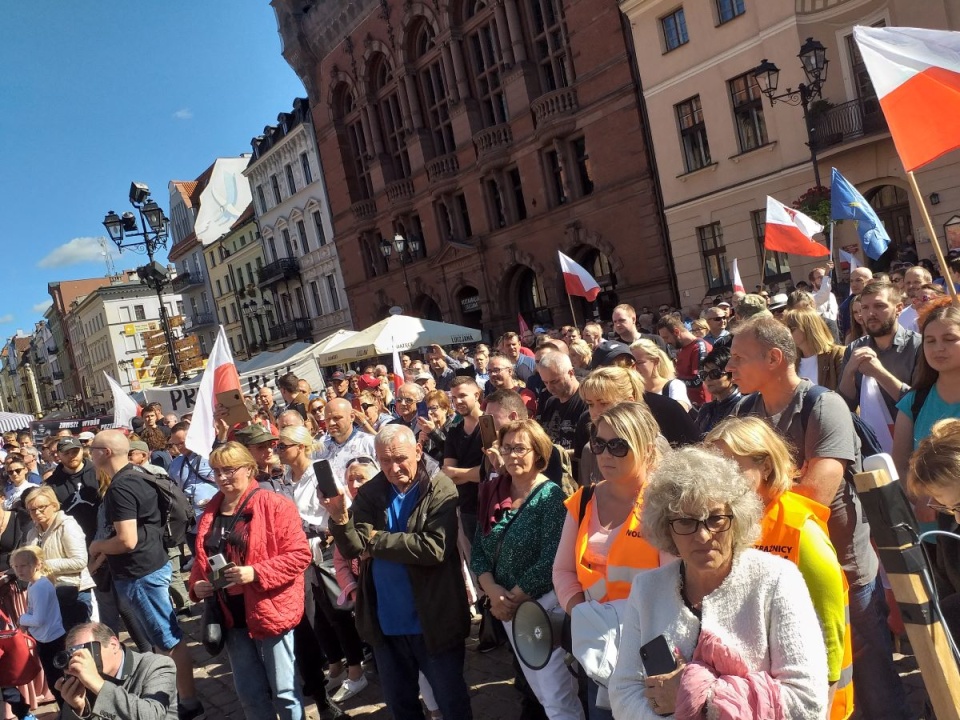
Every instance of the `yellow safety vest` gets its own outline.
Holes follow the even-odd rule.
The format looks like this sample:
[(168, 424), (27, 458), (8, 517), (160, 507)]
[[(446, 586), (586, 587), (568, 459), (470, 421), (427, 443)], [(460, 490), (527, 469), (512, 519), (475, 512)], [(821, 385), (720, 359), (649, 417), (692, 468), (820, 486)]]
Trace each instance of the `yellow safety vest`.
[[(811, 519), (827, 533), (827, 521), (830, 513), (829, 509), (813, 500), (792, 492), (787, 492), (767, 507), (761, 522), (761, 535), (755, 548), (778, 555), (796, 564), (799, 560), (800, 535), (806, 522)], [(838, 681), (830, 711), (830, 720), (845, 720), (852, 715), (854, 704), (854, 696), (852, 678), (852, 636), (850, 624), (848, 584), (843, 575), (845, 614), (846, 622), (841, 673)]]
[[(603, 602), (628, 598), (633, 578), (642, 571), (659, 567), (660, 563), (659, 551), (653, 547), (642, 537), (640, 525), (640, 514), (642, 503), (642, 494), (638, 498), (632, 512), (621, 526), (610, 547), (605, 574), (594, 569), (583, 559), (588, 548), (589, 526), (586, 515), (589, 511), (589, 502), (583, 519), (578, 517), (583, 488), (580, 488), (564, 502), (567, 509), (580, 524), (576, 544), (576, 567), (578, 580), (588, 600)], [(590, 502), (595, 502), (595, 498), (591, 498)]]

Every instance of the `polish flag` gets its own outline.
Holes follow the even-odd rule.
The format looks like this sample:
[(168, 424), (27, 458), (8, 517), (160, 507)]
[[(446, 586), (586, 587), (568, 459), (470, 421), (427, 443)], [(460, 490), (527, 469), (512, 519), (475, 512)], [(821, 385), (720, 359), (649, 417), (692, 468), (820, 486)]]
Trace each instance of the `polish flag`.
[(745, 288), (738, 269), (738, 259), (734, 258), (731, 263), (732, 285), (734, 292), (746, 292)]
[(124, 428), (129, 429), (133, 418), (140, 416), (142, 408), (136, 403), (117, 381), (105, 372), (103, 372), (113, 397), (114, 419), (113, 423), (115, 428)]
[(525, 337), (530, 333), (530, 329), (523, 317), (521, 313), (518, 313), (518, 333), (521, 339)]
[(187, 432), (185, 442), (188, 449), (204, 457), (208, 457), (216, 438), (214, 411), (217, 405), (217, 393), (241, 390), (239, 375), (233, 360), (225, 330), (220, 326), (218, 335), (207, 362), (196, 397), (191, 425)]
[(558, 251), (559, 257), (567, 295), (583, 297), (591, 302), (595, 300), (601, 289), (597, 282), (585, 269), (563, 253)]
[(769, 196), (767, 202), (764, 241), (764, 247), (769, 250), (799, 255), (816, 257), (829, 255), (830, 251), (827, 247), (813, 240), (813, 236), (823, 231), (823, 226), (797, 210), (788, 207)]
[(838, 252), (841, 262), (848, 263), (850, 273), (863, 265), (857, 260), (856, 256), (841, 249)]
[(393, 355), (394, 392), (394, 393), (398, 392), (401, 385), (405, 383), (406, 381), (400, 356), (401, 355), (394, 344)]
[(898, 27), (854, 27), (854, 35), (905, 170), (911, 172), (960, 146), (960, 126), (956, 123), (960, 110), (960, 32)]

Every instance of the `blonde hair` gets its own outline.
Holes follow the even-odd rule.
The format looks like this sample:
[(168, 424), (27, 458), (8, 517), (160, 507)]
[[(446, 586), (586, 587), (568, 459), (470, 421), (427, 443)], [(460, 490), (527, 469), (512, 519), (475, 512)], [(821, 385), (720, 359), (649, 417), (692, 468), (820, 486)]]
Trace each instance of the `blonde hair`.
[(11, 553), (9, 559), (11, 564), (19, 557), (25, 555), (30, 555), (37, 570), (43, 573), (45, 569), (45, 560), (44, 553), (41, 547), (37, 545), (27, 545), (16, 549)]
[(782, 321), (790, 331), (799, 330), (811, 345), (815, 354), (818, 355), (829, 351), (836, 343), (826, 323), (816, 310), (803, 307), (783, 311)]
[(631, 351), (639, 350), (649, 357), (657, 362), (656, 375), (660, 378), (666, 380), (671, 380), (676, 377), (675, 370), (672, 362), (667, 353), (660, 348), (657, 344), (650, 340), (641, 338), (630, 345)]
[(929, 435), (919, 443), (909, 462), (908, 485), (909, 489), (919, 495), (928, 494), (928, 488), (951, 488), (960, 483), (960, 419), (944, 419), (934, 424)]
[[(209, 457), (209, 464), (211, 468), (220, 467), (246, 467), (250, 470), (252, 477), (256, 477), (257, 469), (257, 463), (247, 448), (239, 442), (229, 441), (212, 450)], [(308, 432), (304, 426), (303, 431)]]
[(606, 423), (616, 435), (626, 441), (636, 460), (638, 466), (648, 470), (657, 465), (660, 458), (660, 451), (657, 445), (657, 438), (659, 434), (659, 426), (645, 402), (633, 402), (629, 401), (617, 404), (600, 415), (594, 427), (598, 428), (601, 423)]
[(28, 495), (24, 501), (24, 507), (29, 510), (29, 505), (33, 503), (35, 499), (42, 497), (47, 499), (50, 505), (54, 508), (54, 512), (58, 512), (62, 508), (53, 488), (47, 485), (42, 485), (33, 487), (28, 489)]
[(706, 320), (702, 318), (698, 318), (691, 323), (691, 331), (696, 335), (697, 331), (699, 331), (703, 334), (701, 336), (709, 333), (709, 326), (706, 321)]
[(553, 450), (553, 443), (537, 421), (531, 419), (511, 421), (502, 426), (498, 433), (498, 443), (502, 446), (505, 437), (510, 434), (524, 433), (529, 437), (533, 452), (538, 457), (537, 468), (541, 471), (547, 467)]
[(603, 402), (615, 403), (642, 400), (644, 391), (642, 380), (634, 370), (613, 366), (596, 368), (583, 380), (580, 386), (581, 398), (588, 394)]
[(280, 440), (303, 446), (310, 452), (314, 449), (315, 443), (313, 435), (309, 429), (304, 426), (289, 426), (281, 430), (279, 436)]
[(704, 438), (704, 446), (714, 446), (720, 442), (724, 443), (733, 454), (749, 458), (759, 465), (768, 464), (769, 470), (764, 479), (769, 499), (775, 500), (791, 489), (798, 475), (790, 449), (786, 442), (772, 427), (767, 421), (757, 417), (728, 417), (715, 426)]
[(590, 364), (592, 357), (592, 348), (587, 342), (582, 339), (576, 339), (569, 345), (569, 349), (571, 356), (576, 356), (585, 366)]

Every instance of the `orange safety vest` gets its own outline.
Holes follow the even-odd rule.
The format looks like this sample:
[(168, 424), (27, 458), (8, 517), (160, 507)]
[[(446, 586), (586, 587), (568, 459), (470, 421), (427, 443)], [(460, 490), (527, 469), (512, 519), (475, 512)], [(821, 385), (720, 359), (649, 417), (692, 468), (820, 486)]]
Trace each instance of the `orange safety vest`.
[[(792, 492), (787, 492), (777, 500), (769, 504), (761, 521), (761, 534), (755, 548), (783, 557), (796, 565), (799, 561), (800, 535), (806, 522), (811, 519), (827, 533), (827, 521), (830, 513), (829, 509), (813, 500)], [(844, 598), (846, 623), (841, 673), (836, 688), (829, 716), (831, 720), (845, 720), (852, 715), (854, 704), (854, 696), (852, 678), (852, 636), (850, 624), (848, 584), (843, 575)]]
[[(578, 580), (588, 600), (603, 602), (628, 598), (633, 578), (642, 571), (659, 567), (660, 563), (659, 551), (648, 543), (641, 535), (640, 525), (641, 495), (627, 519), (621, 526), (616, 537), (610, 545), (605, 574), (594, 569), (583, 559), (588, 547), (589, 525), (586, 515), (589, 511), (589, 502), (583, 518), (579, 516), (582, 487), (565, 501), (566, 508), (580, 524), (576, 542), (576, 567)], [(595, 498), (591, 498), (590, 502), (595, 502)]]

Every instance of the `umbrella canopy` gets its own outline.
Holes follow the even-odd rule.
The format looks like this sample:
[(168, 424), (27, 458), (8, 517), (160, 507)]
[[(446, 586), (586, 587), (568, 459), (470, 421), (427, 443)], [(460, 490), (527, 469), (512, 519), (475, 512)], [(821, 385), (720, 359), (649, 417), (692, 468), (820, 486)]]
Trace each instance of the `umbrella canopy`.
[(312, 347), (314, 354), (326, 352), (333, 347), (358, 334), (357, 331), (352, 330), (338, 329), (337, 331), (322, 339)]
[(333, 365), (392, 353), (394, 349), (401, 351), (433, 344), (446, 345), (479, 342), (482, 338), (480, 330), (457, 325), (421, 319), (403, 315), (391, 315), (390, 317), (348, 337), (318, 354), (317, 359), (321, 366)]
[(5, 432), (16, 431), (29, 428), (31, 422), (35, 421), (35, 417), (30, 414), (26, 414), (6, 412), (0, 412), (0, 432)]

